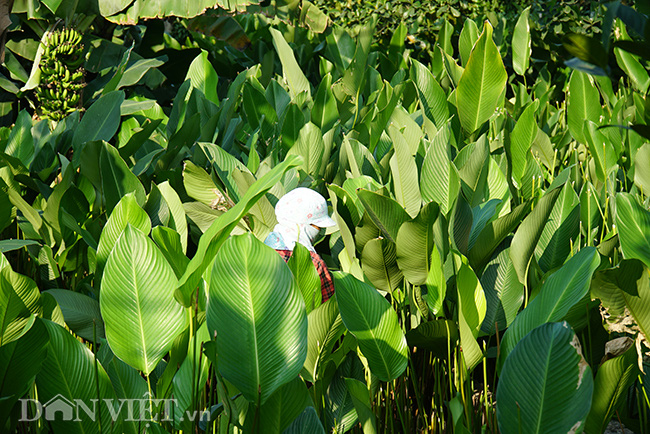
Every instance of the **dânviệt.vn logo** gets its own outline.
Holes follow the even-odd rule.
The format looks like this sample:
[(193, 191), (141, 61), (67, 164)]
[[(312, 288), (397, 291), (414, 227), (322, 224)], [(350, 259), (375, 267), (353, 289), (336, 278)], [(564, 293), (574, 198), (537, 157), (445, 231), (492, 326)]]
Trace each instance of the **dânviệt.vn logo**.
[(33, 399), (20, 399), (20, 417), (19, 422), (33, 422), (41, 418), (50, 422), (58, 421), (67, 422), (82, 422), (87, 421), (98, 422), (100, 418), (107, 419), (106, 422), (115, 422), (119, 421), (132, 422), (181, 422), (185, 420), (193, 421), (200, 420), (208, 423), (210, 419), (210, 410), (188, 410), (184, 411), (178, 408), (178, 401), (174, 399), (157, 399), (146, 393), (139, 399), (92, 399), (88, 400), (70, 399), (59, 393), (44, 403)]

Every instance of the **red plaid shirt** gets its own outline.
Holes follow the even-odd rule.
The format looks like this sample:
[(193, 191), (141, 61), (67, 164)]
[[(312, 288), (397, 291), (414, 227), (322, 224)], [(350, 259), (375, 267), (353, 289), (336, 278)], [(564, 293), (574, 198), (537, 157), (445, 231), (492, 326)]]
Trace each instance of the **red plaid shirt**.
[[(310, 252), (312, 261), (320, 277), (321, 283), (322, 302), (324, 303), (334, 295), (334, 285), (332, 276), (322, 258), (314, 252)], [(292, 254), (292, 250), (276, 250), (282, 257), (285, 261), (288, 261)]]

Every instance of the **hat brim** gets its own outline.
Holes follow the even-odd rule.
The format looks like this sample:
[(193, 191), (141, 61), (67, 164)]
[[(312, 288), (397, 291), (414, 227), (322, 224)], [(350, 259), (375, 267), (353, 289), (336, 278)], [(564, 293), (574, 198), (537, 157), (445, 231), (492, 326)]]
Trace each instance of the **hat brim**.
[(337, 225), (337, 224), (333, 219), (328, 216), (317, 219), (311, 222), (311, 224), (316, 225), (316, 226), (325, 228), (326, 227), (332, 227)]

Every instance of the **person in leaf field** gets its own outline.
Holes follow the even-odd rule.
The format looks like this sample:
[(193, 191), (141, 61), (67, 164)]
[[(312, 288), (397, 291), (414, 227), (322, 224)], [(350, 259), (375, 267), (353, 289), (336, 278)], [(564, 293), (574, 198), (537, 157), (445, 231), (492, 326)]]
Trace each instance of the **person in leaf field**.
[(275, 212), (278, 222), (273, 231), (265, 240), (265, 244), (273, 248), (287, 261), (291, 257), (296, 241), (308, 249), (321, 281), (322, 303), (326, 302), (334, 293), (334, 288), (332, 276), (323, 260), (316, 252), (313, 244), (324, 236), (325, 228), (337, 225), (329, 215), (326, 200), (322, 195), (308, 188), (299, 187), (282, 196), (275, 206)]

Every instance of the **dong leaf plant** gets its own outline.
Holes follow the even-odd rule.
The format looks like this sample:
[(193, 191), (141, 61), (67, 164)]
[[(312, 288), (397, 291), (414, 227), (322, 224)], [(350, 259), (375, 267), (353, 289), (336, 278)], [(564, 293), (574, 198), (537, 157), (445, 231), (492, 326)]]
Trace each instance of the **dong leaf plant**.
[[(568, 34), (562, 60), (530, 7), (515, 18), (443, 21), (432, 35), (430, 57), (414, 52), (406, 25), (395, 31), (388, 52), (374, 39), (372, 23), (353, 30), (327, 24), (314, 4), (300, 1), (300, 20), (292, 4), (275, 5), (274, 13), (250, 2), (203, 2), (188, 8), (168, 0), (156, 12), (142, 2), (99, 4), (99, 14), (117, 24), (105, 27), (71, 9), (67, 23), (82, 34), (85, 86), (78, 102), (51, 118), (21, 93), (10, 125), (0, 129), (0, 432), (280, 432), (603, 432), (612, 419), (641, 434), (650, 427), (650, 229), (648, 107), (647, 13), (615, 1), (602, 6), (602, 37)], [(315, 247), (334, 277), (335, 295), (321, 304), (320, 279), (307, 248), (297, 244), (288, 263), (263, 241), (278, 223), (273, 208), (284, 193), (305, 186), (326, 196), (335, 225)], [(220, 20), (245, 35), (250, 45), (235, 50), (204, 27), (212, 6), (249, 11)], [(16, 22), (49, 41), (48, 14), (66, 15), (51, 2), (42, 1), (40, 10), (15, 12)], [(12, 53), (6, 62), (9, 78), (0, 77), (3, 90), (30, 75), (21, 73)], [(187, 33), (173, 35), (161, 20), (135, 21), (160, 16), (193, 17), (198, 21), (177, 20)]]

